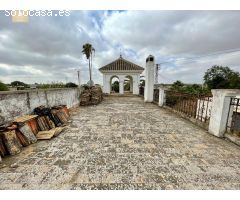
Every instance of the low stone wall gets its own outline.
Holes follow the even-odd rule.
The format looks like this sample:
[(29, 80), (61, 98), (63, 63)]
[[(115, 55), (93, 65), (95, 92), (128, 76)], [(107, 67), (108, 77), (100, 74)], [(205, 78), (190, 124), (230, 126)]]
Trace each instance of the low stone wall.
[(60, 105), (60, 104), (65, 105), (69, 108), (79, 105), (79, 88), (65, 88), (63, 89), (61, 88), (59, 89), (34, 90), (17, 91), (5, 92), (0, 92), (0, 124), (2, 124), (10, 121), (17, 117), (22, 115), (29, 114), (33, 111), (33, 109), (41, 105), (47, 106), (51, 106)]

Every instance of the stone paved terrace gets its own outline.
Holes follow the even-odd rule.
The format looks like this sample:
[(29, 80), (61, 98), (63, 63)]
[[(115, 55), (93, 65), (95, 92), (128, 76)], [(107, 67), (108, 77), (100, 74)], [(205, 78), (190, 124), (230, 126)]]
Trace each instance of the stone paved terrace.
[(26, 148), (18, 155), (3, 159), (6, 167), (0, 168), (0, 189), (7, 189), (240, 189), (240, 148), (232, 143), (212, 136), (202, 129), (168, 111), (150, 103), (145, 104), (140, 97), (107, 97), (99, 106), (81, 107), (72, 112), (72, 122), (66, 130), (59, 136), (49, 141), (41, 141)]

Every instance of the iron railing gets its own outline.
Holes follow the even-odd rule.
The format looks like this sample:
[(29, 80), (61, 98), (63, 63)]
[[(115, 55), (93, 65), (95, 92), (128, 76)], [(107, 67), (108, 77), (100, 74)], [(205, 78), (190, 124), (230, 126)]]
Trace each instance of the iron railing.
[(197, 121), (205, 124), (204, 126), (209, 123), (210, 118), (211, 114), (212, 100), (212, 96), (210, 95), (199, 95), (184, 93), (173, 91), (166, 91), (166, 106), (180, 113), (184, 114), (184, 116), (197, 120)]
[(231, 98), (230, 103), (228, 114), (228, 118), (226, 128), (227, 129), (226, 131), (234, 133), (240, 134), (240, 98)]
[(159, 89), (154, 89), (153, 96), (153, 101), (156, 103), (160, 102), (159, 101)]
[(196, 119), (202, 122), (209, 124), (211, 113), (212, 103), (212, 99), (213, 99), (211, 95), (210, 96), (206, 95), (207, 96), (203, 95), (199, 95), (197, 98), (198, 100), (197, 105), (198, 103), (196, 115)]

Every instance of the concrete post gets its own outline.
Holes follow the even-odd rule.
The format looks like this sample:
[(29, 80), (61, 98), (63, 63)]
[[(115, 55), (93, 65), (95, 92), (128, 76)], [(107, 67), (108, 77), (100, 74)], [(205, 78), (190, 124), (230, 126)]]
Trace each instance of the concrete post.
[(235, 97), (236, 95), (240, 95), (240, 90), (228, 89), (213, 89), (212, 91), (213, 97), (211, 113), (209, 128), (208, 132), (218, 137), (223, 137), (226, 130), (227, 121), (228, 119), (228, 115), (230, 104), (231, 97)]
[(154, 81), (154, 68), (155, 64), (154, 57), (155, 56), (149, 55), (146, 60), (145, 77), (145, 83), (144, 100), (146, 102), (152, 102), (153, 100)]
[(159, 87), (159, 106), (161, 107), (165, 105), (166, 99), (165, 89), (161, 87)]

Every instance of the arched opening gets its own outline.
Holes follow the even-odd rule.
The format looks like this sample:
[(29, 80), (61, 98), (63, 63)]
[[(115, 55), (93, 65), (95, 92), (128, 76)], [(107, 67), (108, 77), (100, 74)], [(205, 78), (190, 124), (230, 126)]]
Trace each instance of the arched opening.
[(133, 91), (133, 80), (132, 76), (128, 75), (126, 77), (125, 75), (124, 82), (124, 93), (131, 93), (132, 95)]
[(110, 79), (110, 92), (113, 93), (119, 93), (119, 80), (118, 76), (112, 76)]
[(145, 80), (145, 76), (141, 75), (140, 74), (140, 78), (139, 89), (139, 95), (144, 96)]

